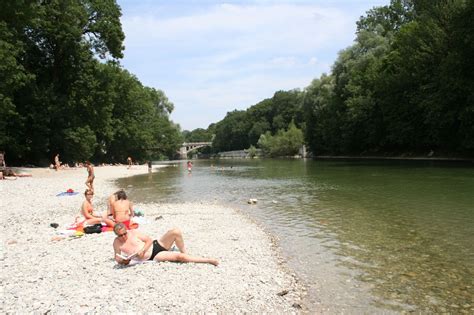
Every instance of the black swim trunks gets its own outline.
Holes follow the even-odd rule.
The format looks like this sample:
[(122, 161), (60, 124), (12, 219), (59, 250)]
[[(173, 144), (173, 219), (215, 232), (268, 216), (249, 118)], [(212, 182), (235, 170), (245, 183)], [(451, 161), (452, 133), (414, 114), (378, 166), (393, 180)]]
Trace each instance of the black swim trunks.
[(159, 241), (155, 240), (153, 242), (153, 248), (151, 256), (149, 260), (154, 260), (154, 258), (159, 252), (163, 251), (167, 251), (168, 250), (164, 248), (157, 242)]

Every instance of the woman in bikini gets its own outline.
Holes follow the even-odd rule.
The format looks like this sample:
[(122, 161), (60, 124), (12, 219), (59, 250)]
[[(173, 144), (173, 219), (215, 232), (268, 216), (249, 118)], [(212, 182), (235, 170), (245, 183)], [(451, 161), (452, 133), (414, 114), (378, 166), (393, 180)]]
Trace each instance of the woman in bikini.
[(82, 223), (85, 225), (91, 225), (98, 224), (103, 222), (107, 224), (109, 226), (113, 227), (115, 223), (111, 220), (103, 217), (99, 215), (94, 214), (94, 208), (93, 210), (92, 200), (94, 193), (91, 189), (87, 189), (84, 194), (86, 199), (84, 201), (81, 208), (81, 213), (85, 219)]
[(128, 229), (130, 227), (131, 219), (134, 216), (133, 203), (128, 200), (126, 194), (122, 189), (116, 193), (116, 200), (112, 203), (111, 210), (114, 220), (117, 223), (121, 222), (125, 224)]

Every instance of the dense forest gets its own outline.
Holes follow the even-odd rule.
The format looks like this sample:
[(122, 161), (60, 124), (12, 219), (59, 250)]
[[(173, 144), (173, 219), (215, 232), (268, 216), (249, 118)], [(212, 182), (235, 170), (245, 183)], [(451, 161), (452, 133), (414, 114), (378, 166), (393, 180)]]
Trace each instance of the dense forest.
[(97, 162), (125, 162), (129, 154), (138, 160), (153, 158), (157, 159), (173, 156), (183, 139), (179, 127), (168, 118), (174, 107), (162, 91), (142, 85), (139, 80), (120, 65), (119, 61), (123, 56), (124, 35), (120, 21), (121, 10), (114, 0), (50, 0), (46, 1), (30, 0), (5, 1), (0, 11), (0, 129), (0, 151), (5, 151), (9, 164), (22, 164), (49, 165), (56, 153), (60, 154), (62, 161), (71, 162), (90, 160)]
[(48, 165), (57, 152), (63, 161), (124, 162), (129, 154), (138, 160), (173, 158), (182, 141), (213, 141), (212, 152), (244, 149), (259, 147), (268, 156), (293, 155), (302, 144), (306, 144), (313, 155), (395, 155), (474, 156), (474, 4), (473, 0), (392, 0), (389, 5), (371, 9), (359, 19), (354, 44), (340, 52), (329, 73), (316, 78), (304, 90), (278, 91), (271, 97), (251, 106), (246, 110), (230, 111), (221, 121), (211, 124), (208, 128), (182, 132), (169, 118), (174, 106), (162, 91), (142, 85), (139, 80), (120, 65), (124, 50), (123, 43), (125, 36), (120, 22), (121, 10), (114, 0), (20, 0), (3, 2), (0, 15), (0, 151), (5, 151), (9, 164)]
[[(385, 155), (474, 156), (474, 0), (392, 0), (389, 5), (372, 9), (359, 19), (354, 44), (340, 52), (329, 74), (323, 74), (302, 91), (277, 91), (272, 98), (264, 100), (244, 110), (228, 112), (224, 119), (212, 125), (206, 130), (202, 129), (186, 133), (185, 137), (201, 141), (213, 139), (214, 152), (244, 149), (254, 146), (260, 147), (272, 155), (293, 155), (298, 144), (305, 143), (314, 155)], [(298, 129), (304, 135), (303, 139), (297, 133)]]

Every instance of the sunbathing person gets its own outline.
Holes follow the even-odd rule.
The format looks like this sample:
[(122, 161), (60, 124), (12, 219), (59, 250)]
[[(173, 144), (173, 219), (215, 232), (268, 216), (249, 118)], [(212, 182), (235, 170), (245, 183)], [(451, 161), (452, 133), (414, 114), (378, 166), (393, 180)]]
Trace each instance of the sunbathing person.
[(81, 209), (81, 213), (85, 219), (85, 220), (81, 222), (85, 225), (91, 225), (98, 224), (103, 222), (109, 226), (113, 227), (115, 223), (111, 220), (102, 216), (94, 214), (94, 208), (93, 210), (92, 200), (94, 193), (89, 189), (87, 189), (84, 194), (86, 199), (83, 203)]
[(9, 168), (8, 168), (3, 171), (0, 172), (0, 179), (17, 179), (17, 177), (32, 177), (32, 175), (30, 174), (21, 174), (17, 173), (11, 169)]
[[(148, 236), (137, 230), (127, 230), (126, 226), (122, 223), (117, 223), (114, 227), (114, 231), (117, 236), (113, 243), (115, 259), (119, 264), (126, 265), (130, 263), (131, 259), (123, 259), (117, 255), (124, 255), (128, 256), (137, 253), (133, 258), (134, 260), (145, 261), (155, 261), (160, 262), (164, 261), (183, 262), (208, 263), (217, 266), (219, 262), (215, 259), (192, 256), (186, 253), (185, 247), (181, 231), (175, 228), (167, 232), (158, 240), (153, 240)], [(179, 252), (169, 251), (174, 243), (178, 247)]]
[(111, 203), (111, 211), (113, 218), (113, 220), (117, 223), (121, 222), (125, 224), (130, 229), (131, 218), (135, 217), (134, 216), (133, 203), (128, 200), (126, 194), (123, 190), (119, 190), (121, 191), (116, 192), (116, 200)]
[(112, 195), (111, 194), (107, 200), (107, 210), (103, 213), (103, 217), (106, 218), (107, 218), (115, 222), (114, 218), (113, 217), (112, 209), (113, 205), (117, 199), (117, 195), (121, 190), (114, 192)]

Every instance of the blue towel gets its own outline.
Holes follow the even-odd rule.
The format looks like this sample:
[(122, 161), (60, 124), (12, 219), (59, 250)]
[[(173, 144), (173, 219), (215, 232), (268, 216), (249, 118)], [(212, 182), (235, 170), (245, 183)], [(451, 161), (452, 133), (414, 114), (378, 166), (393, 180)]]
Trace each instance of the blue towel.
[(62, 192), (56, 195), (57, 196), (70, 196), (78, 194), (78, 192)]

